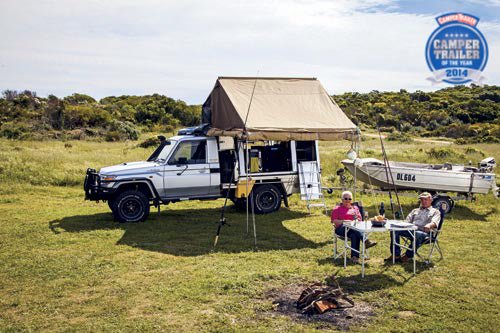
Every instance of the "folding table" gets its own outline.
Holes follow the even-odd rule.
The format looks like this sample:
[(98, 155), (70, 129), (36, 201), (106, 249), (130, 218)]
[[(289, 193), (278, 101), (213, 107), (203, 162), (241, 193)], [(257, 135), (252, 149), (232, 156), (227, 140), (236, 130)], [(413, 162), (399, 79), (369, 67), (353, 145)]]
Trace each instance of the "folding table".
[[(347, 251), (349, 249), (359, 254), (362, 262), (362, 277), (364, 277), (365, 259), (366, 252), (365, 243), (369, 233), (376, 232), (392, 232), (392, 253), (394, 254), (396, 245), (403, 249), (412, 250), (414, 254), (413, 259), (413, 268), (414, 276), (416, 273), (416, 237), (415, 232), (409, 234), (413, 237), (412, 248), (400, 243), (396, 244), (395, 237), (395, 231), (412, 230), (417, 230), (416, 226), (407, 222), (399, 220), (387, 220), (385, 225), (382, 227), (374, 227), (370, 221), (344, 221), (343, 224), (345, 227), (345, 240), (344, 244), (345, 248), (344, 255), (344, 269), (347, 265)], [(361, 244), (361, 250), (356, 250), (351, 247), (348, 241), (348, 231), (351, 230), (359, 231), (362, 235)], [(393, 254), (393, 265), (395, 262), (395, 258)]]

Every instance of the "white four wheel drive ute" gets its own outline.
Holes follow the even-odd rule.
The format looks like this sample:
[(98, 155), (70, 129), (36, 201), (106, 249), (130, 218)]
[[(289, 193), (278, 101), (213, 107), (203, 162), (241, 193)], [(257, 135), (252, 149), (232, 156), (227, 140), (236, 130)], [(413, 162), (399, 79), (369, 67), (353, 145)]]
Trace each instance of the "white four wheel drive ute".
[[(287, 206), (287, 197), (299, 191), (298, 163), (302, 161), (316, 161), (319, 167), (318, 141), (271, 141), (249, 142), (248, 152), (245, 142), (229, 137), (206, 137), (201, 127), (180, 130), (179, 135), (168, 139), (160, 136), (161, 144), (146, 161), (126, 163), (102, 168), (98, 173), (93, 169), (87, 169), (84, 185), (86, 200), (107, 201), (116, 220), (123, 222), (134, 222), (143, 221), (148, 217), (151, 205), (156, 206), (186, 200), (208, 200), (228, 196), (239, 209), (246, 206), (247, 191), (254, 201), (255, 213), (262, 214), (274, 212), (280, 208), (282, 199)], [(249, 170), (248, 178), (245, 170)]]

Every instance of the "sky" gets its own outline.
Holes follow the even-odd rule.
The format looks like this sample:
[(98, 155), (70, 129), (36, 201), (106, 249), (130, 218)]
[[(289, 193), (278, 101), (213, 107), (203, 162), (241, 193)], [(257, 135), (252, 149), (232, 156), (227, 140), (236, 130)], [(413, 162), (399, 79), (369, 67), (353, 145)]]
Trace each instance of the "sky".
[(333, 1), (321, 0), (253, 0), (177, 1), (143, 0), (139, 1), (119, 0), (102, 1), (42, 0), (32, 1), (0, 1), (0, 30), (3, 36), (0, 51), (0, 90), (34, 90), (41, 96), (52, 94), (62, 97), (77, 92), (100, 98), (113, 95), (140, 95), (158, 93), (193, 104), (202, 104), (210, 92), (218, 76), (246, 76), (317, 77), (331, 95), (349, 92), (416, 90), (429, 91), (451, 86), (445, 83), (433, 85), (427, 79), (431, 74), (425, 60), (425, 47), (428, 37), (438, 27), (435, 17), (448, 12), (464, 12), (480, 18), (478, 28), (486, 38), (489, 48), (489, 60), (484, 72), (485, 84), (500, 85), (500, 0), (441, 1), (340, 0)]

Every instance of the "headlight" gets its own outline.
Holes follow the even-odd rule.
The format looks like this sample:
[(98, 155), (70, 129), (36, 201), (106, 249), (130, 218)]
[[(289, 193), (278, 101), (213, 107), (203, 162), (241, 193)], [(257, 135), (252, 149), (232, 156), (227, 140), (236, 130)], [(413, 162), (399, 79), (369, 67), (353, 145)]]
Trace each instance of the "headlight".
[(116, 178), (116, 176), (103, 176), (105, 175), (101, 176), (101, 181), (107, 182), (110, 181), (114, 181)]
[(115, 182), (101, 182), (100, 185), (103, 188), (112, 188), (114, 186)]

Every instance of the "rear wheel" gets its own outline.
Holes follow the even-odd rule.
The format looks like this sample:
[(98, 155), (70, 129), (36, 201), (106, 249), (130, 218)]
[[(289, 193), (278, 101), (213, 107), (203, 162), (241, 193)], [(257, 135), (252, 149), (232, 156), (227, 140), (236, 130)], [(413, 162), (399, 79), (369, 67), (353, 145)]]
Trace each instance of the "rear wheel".
[(149, 214), (150, 210), (149, 200), (146, 195), (139, 191), (126, 191), (118, 195), (114, 201), (113, 199), (113, 208), (112, 210), (116, 220), (120, 222), (138, 222), (146, 220)]
[(281, 194), (279, 190), (276, 186), (272, 185), (265, 184), (254, 187), (252, 191), (253, 195), (253, 199), (255, 207), (255, 213), (260, 214), (267, 214), (279, 210), (281, 203)]

